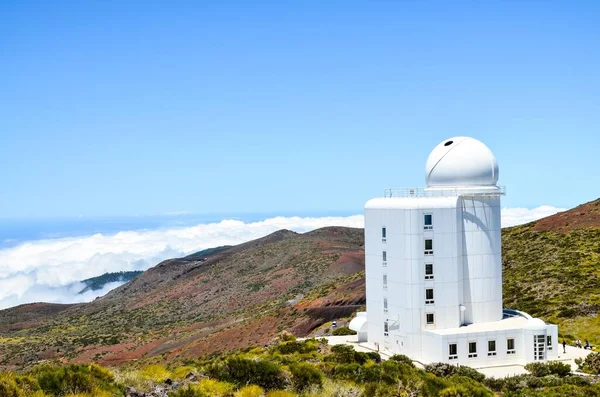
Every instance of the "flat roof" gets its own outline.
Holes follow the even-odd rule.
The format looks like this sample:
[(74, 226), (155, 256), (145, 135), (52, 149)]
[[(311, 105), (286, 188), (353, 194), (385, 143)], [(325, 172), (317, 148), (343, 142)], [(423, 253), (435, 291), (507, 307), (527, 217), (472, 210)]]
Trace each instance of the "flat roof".
[(501, 320), (492, 322), (471, 324), (456, 328), (442, 329), (425, 329), (424, 332), (428, 332), (440, 335), (449, 335), (474, 333), (518, 329), (524, 329), (528, 324), (530, 320), (521, 316), (517, 316), (513, 317), (506, 317)]

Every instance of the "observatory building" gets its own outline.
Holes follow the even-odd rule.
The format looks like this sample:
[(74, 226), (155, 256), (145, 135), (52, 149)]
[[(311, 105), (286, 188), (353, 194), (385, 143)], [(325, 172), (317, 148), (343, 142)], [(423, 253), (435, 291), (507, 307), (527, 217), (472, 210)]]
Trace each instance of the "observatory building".
[(499, 170), (497, 162), (491, 150), (478, 140), (467, 137), (456, 137), (444, 141), (434, 148), (426, 162), (426, 188), (387, 189), (383, 198), (370, 199), (365, 206), (366, 313), (359, 313), (349, 326), (358, 333), (359, 340), (390, 354), (403, 354), (424, 363), (443, 362), (479, 367), (519, 364), (558, 358), (557, 327), (518, 311), (502, 309), (501, 225), (501, 199), (506, 189), (497, 185)]

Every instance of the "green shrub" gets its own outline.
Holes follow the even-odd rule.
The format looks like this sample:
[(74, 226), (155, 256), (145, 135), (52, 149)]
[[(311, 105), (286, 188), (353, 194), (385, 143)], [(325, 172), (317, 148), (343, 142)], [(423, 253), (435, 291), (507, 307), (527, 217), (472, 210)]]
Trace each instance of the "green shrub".
[(459, 366), (456, 372), (456, 375), (461, 376), (468, 378), (469, 378), (478, 382), (483, 382), (485, 379), (485, 375), (470, 367), (466, 366)]
[(303, 354), (318, 351), (318, 342), (314, 339), (309, 339), (304, 341), (290, 341), (282, 343), (276, 346), (275, 350), (282, 354), (289, 354), (298, 353)]
[(590, 383), (588, 379), (576, 376), (561, 377), (555, 374), (537, 377), (530, 374), (518, 375), (501, 379), (486, 379), (485, 384), (492, 389), (496, 391), (501, 391), (504, 393), (516, 393), (528, 390), (545, 390), (549, 388), (557, 387), (567, 385), (578, 387), (587, 387)]
[(7, 376), (0, 376), (0, 396), (7, 397), (20, 397), (24, 396), (24, 394), (13, 379), (11, 379)]
[[(174, 392), (169, 392), (169, 397), (226, 397), (232, 395), (234, 388), (232, 384), (226, 382), (222, 382), (212, 379), (203, 379), (197, 384), (191, 384)], [(244, 396), (253, 396), (251, 395), (241, 395)]]
[(381, 362), (381, 358), (379, 353), (373, 352), (364, 353), (355, 351), (353, 347), (349, 345), (342, 344), (338, 345), (334, 345), (331, 349), (333, 355), (326, 357), (326, 360), (333, 361), (341, 363), (356, 363), (363, 364), (370, 360), (371, 360), (377, 363)]
[(373, 383), (369, 383), (365, 385), (363, 392), (363, 397), (391, 397), (399, 394), (394, 394), (395, 389), (388, 385), (374, 382)]
[(275, 389), (283, 389), (286, 385), (286, 380), (285, 375), (278, 365), (272, 362), (258, 359), (255, 360), (237, 357), (231, 357), (223, 361), (219, 361), (209, 364), (206, 369), (210, 377), (235, 384), (241, 386), (252, 384), (258, 385), (268, 390)]
[(256, 385), (250, 385), (241, 388), (236, 392), (234, 393), (234, 397), (260, 397), (264, 395), (264, 390), (260, 387)]
[(67, 394), (88, 393), (94, 393), (98, 394), (99, 390), (107, 391), (116, 393), (123, 390), (123, 386), (115, 384), (113, 375), (107, 370), (95, 365), (77, 365), (73, 364), (64, 367), (42, 366), (37, 368), (32, 371), (31, 375), (36, 378), (38, 384), (41, 390), (48, 394), (56, 396), (62, 396)]
[(590, 385), (590, 381), (588, 378), (581, 376), (569, 376), (562, 379), (564, 385), (565, 384), (566, 384), (578, 386), (586, 386)]
[(144, 379), (150, 380), (157, 383), (162, 383), (167, 379), (171, 377), (171, 373), (164, 366), (160, 365), (149, 365), (141, 369), (140, 374)]
[(456, 385), (442, 390), (439, 395), (441, 397), (470, 397), (472, 396), (467, 388), (464, 387), (459, 385)]
[(389, 358), (389, 360), (397, 362), (401, 362), (409, 365), (413, 367), (414, 367), (413, 361), (408, 356), (399, 354), (395, 354)]
[[(447, 379), (451, 385), (448, 389), (444, 389), (440, 394), (442, 396), (448, 396), (490, 397), (494, 395), (488, 388), (478, 381), (469, 376), (454, 375)], [(474, 370), (477, 374), (476, 377), (481, 374)], [(467, 368), (472, 369), (469, 367), (460, 367), (463, 368)], [(473, 375), (473, 372), (468, 374)]]
[(529, 371), (533, 376), (538, 377), (542, 377), (550, 375), (556, 375), (560, 377), (564, 377), (570, 375), (571, 371), (570, 365), (557, 361), (553, 361), (546, 363), (536, 362), (525, 365), (525, 369)]
[(358, 334), (354, 331), (347, 327), (339, 327), (341, 328), (336, 328), (332, 333), (332, 335), (337, 336), (354, 335)]
[(283, 342), (290, 341), (295, 341), (296, 339), (296, 337), (294, 335), (287, 331), (282, 331), (279, 335), (279, 340)]
[(329, 375), (335, 379), (350, 381), (354, 381), (356, 379), (357, 375), (361, 368), (360, 364), (353, 363), (349, 364), (342, 364), (334, 365), (331, 369)]
[(292, 375), (292, 383), (294, 387), (297, 391), (301, 392), (310, 387), (313, 386), (321, 387), (323, 383), (323, 379), (324, 377), (323, 373), (312, 365), (305, 363), (300, 363), (296, 364), (292, 364), (290, 367), (290, 371)]
[(274, 391), (269, 391), (266, 395), (266, 397), (296, 397), (295, 394), (284, 390), (272, 390)]
[(172, 371), (171, 375), (173, 380), (174, 379), (179, 380), (184, 379), (187, 375), (196, 371), (196, 368), (192, 366), (181, 366), (183, 367), (179, 367)]
[(193, 386), (194, 389), (200, 392), (202, 396), (211, 397), (223, 397), (231, 395), (235, 387), (230, 383), (218, 381), (213, 379), (202, 379), (198, 384)]
[(206, 397), (206, 395), (190, 385), (187, 386), (182, 388), (174, 392), (169, 392), (168, 395), (170, 397)]
[(600, 397), (600, 389), (597, 387), (588, 386), (582, 387), (577, 387), (573, 385), (562, 385), (560, 386), (544, 388), (543, 390), (533, 391), (529, 391), (521, 393), (520, 395), (528, 397), (563, 397), (567, 396), (572, 397)]
[(586, 359), (577, 358), (575, 361), (581, 371), (592, 374), (600, 374), (600, 353), (591, 353), (584, 358)]
[(19, 375), (11, 373), (0, 373), (0, 396), (13, 397), (28, 397), (36, 392), (42, 393), (36, 379), (32, 377), (28, 376)]
[(432, 363), (425, 366), (425, 371), (433, 374), (438, 377), (447, 377), (456, 374), (457, 370), (458, 370), (458, 366), (445, 363)]

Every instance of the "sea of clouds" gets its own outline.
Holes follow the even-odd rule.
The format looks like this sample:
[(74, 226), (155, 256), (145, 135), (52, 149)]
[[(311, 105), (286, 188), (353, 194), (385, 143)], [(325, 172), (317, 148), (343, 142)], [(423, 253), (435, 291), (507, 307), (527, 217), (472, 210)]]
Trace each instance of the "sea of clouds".
[[(168, 258), (179, 257), (207, 248), (237, 244), (264, 236), (275, 231), (282, 229), (304, 232), (327, 226), (363, 227), (364, 221), (362, 214), (345, 217), (276, 217), (256, 222), (244, 222), (236, 220), (226, 220), (216, 223), (199, 224), (195, 226), (141, 231), (124, 231), (114, 234), (96, 234), (88, 236), (30, 241), (17, 246), (0, 250), (0, 309), (33, 302), (73, 303), (90, 301), (123, 284), (118, 282), (108, 284), (101, 290), (78, 293), (86, 287), (79, 281), (111, 272), (145, 270)], [(549, 206), (542, 206), (534, 209), (518, 208), (504, 208), (502, 214), (502, 225), (506, 227), (525, 223), (565, 210)]]

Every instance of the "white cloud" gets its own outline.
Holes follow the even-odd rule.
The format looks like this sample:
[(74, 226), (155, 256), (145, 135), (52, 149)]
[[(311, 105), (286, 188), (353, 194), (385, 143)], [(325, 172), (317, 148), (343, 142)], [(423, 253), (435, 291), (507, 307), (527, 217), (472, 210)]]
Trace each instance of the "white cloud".
[(133, 270), (145, 270), (168, 258), (178, 257), (204, 249), (224, 245), (234, 245), (260, 237), (281, 229), (288, 229), (303, 232), (330, 225), (358, 227), (363, 227), (363, 216), (357, 215), (348, 217), (324, 217), (320, 218), (278, 217), (251, 223), (234, 220), (225, 220), (221, 222), (188, 227), (140, 231), (124, 231), (110, 235), (97, 234), (90, 236), (32, 241), (10, 248), (0, 250), (0, 309), (20, 304), (41, 301), (65, 303), (91, 300), (109, 291), (95, 291), (81, 295), (77, 293), (84, 288), (77, 282), (109, 272)]
[[(112, 283), (99, 291), (89, 291), (84, 294), (77, 294), (84, 288), (79, 281), (109, 272), (136, 270), (145, 270), (168, 258), (178, 257), (204, 249), (224, 245), (234, 245), (260, 237), (281, 229), (287, 229), (304, 232), (327, 226), (363, 227), (364, 221), (362, 214), (348, 217), (323, 217), (317, 218), (277, 217), (258, 222), (246, 223), (236, 220), (225, 220), (221, 222), (188, 227), (140, 231), (124, 231), (111, 235), (97, 234), (90, 236), (30, 241), (14, 247), (0, 250), (0, 309), (20, 304), (40, 301), (66, 303), (90, 301), (123, 283)], [(503, 208), (502, 225), (509, 226), (525, 223), (564, 210), (549, 206), (542, 206), (534, 209), (516, 208)]]
[(547, 205), (543, 205), (533, 209), (521, 208), (502, 208), (502, 227), (509, 227), (527, 223), (567, 210), (564, 208), (558, 208)]

